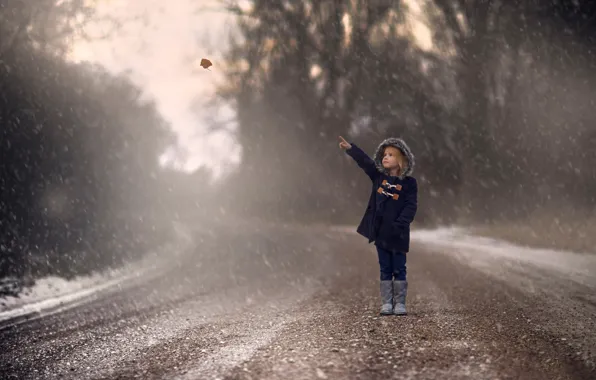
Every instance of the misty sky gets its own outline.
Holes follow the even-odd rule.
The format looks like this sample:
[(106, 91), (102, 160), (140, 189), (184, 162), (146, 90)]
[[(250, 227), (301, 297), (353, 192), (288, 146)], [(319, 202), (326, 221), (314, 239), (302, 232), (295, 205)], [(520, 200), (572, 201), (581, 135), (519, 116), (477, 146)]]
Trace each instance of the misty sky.
[[(231, 17), (223, 12), (217, 10), (217, 0), (170, 0), (166, 3), (162, 0), (97, 0), (98, 15), (108, 15), (124, 22), (122, 28), (106, 39), (87, 41), (78, 40), (74, 44), (70, 59), (77, 61), (92, 61), (103, 65), (110, 71), (116, 73), (129, 69), (132, 80), (143, 89), (147, 95), (156, 101), (158, 109), (178, 135), (179, 143), (188, 153), (183, 160), (177, 160), (166, 154), (161, 160), (175, 163), (178, 168), (191, 171), (202, 165), (209, 166), (217, 177), (227, 167), (237, 165), (240, 161), (240, 148), (235, 142), (233, 134), (223, 133), (204, 136), (205, 124), (200, 120), (209, 110), (204, 107), (196, 107), (196, 99), (208, 100), (213, 94), (217, 81), (222, 79), (218, 67), (221, 51), (227, 38), (226, 33), (233, 24)], [(422, 44), (430, 44), (430, 37), (425, 27), (418, 22), (420, 8), (417, 0), (408, 0), (412, 9), (415, 35)], [(202, 69), (198, 64), (201, 58), (209, 58), (214, 64), (210, 71)], [(87, 28), (87, 32), (93, 35), (101, 35), (101, 24), (92, 23)]]

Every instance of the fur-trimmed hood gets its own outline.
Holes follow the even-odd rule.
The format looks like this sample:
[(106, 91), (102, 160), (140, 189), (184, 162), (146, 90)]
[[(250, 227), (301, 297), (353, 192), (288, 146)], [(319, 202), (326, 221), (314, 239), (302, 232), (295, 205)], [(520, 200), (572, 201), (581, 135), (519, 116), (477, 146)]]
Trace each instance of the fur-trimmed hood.
[(414, 169), (415, 163), (415, 158), (413, 154), (408, 146), (405, 141), (399, 138), (391, 137), (382, 141), (377, 148), (375, 153), (374, 160), (376, 166), (378, 170), (382, 173), (388, 174), (387, 170), (383, 167), (382, 162), (383, 155), (385, 147), (391, 146), (396, 148), (400, 150), (406, 158), (408, 162), (406, 167), (404, 171), (400, 174), (399, 178), (402, 179), (412, 174)]

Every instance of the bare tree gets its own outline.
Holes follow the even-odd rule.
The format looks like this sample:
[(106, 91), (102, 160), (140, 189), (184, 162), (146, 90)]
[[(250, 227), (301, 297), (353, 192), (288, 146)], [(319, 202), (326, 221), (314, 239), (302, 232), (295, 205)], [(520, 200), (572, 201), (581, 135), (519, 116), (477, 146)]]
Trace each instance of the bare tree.
[[(415, 145), (423, 147), (427, 142), (425, 137), (443, 133), (440, 123), (430, 122), (432, 114), (442, 111), (441, 100), (432, 95), (433, 80), (421, 72), (420, 58), (423, 54), (402, 31), (404, 13), (400, 2), (363, 0), (295, 1), (274, 1), (258, 0), (245, 7), (227, 3), (229, 9), (238, 16), (239, 30), (228, 56), (229, 61), (228, 84), (221, 92), (222, 97), (235, 101), (239, 125), (239, 139), (245, 152), (242, 168), (249, 173), (255, 167), (252, 175), (269, 173), (267, 189), (254, 190), (256, 194), (265, 193), (278, 195), (281, 203), (293, 198), (294, 204), (350, 204), (354, 192), (342, 190), (351, 185), (352, 167), (336, 150), (336, 136), (358, 134), (365, 148), (371, 149), (387, 134), (408, 135)], [(301, 183), (317, 183), (305, 190)], [(342, 199), (337, 199), (337, 192), (342, 192)]]

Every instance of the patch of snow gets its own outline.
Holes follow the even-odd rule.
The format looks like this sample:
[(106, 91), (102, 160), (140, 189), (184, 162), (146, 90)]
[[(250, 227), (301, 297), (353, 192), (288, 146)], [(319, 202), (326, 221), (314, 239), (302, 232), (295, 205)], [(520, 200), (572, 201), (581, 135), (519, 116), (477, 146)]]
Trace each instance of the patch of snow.
[(27, 314), (31, 312), (37, 312), (63, 304), (80, 298), (112, 286), (128, 277), (126, 276), (118, 276), (118, 270), (111, 273), (98, 273), (87, 276), (79, 276), (69, 280), (54, 276), (50, 276), (37, 280), (34, 286), (25, 289), (22, 294), (17, 297), (9, 296), (0, 301), (0, 322), (8, 319)]
[[(106, 289), (121, 285), (125, 282), (159, 272), (174, 262), (171, 253), (179, 255), (186, 251), (192, 240), (189, 233), (182, 226), (176, 225), (175, 230), (177, 235), (175, 241), (165, 245), (164, 249), (147, 253), (142, 259), (126, 264), (122, 267), (88, 275), (76, 277), (70, 280), (55, 276), (49, 276), (37, 280), (33, 286), (24, 289), (18, 297), (8, 296), (0, 299), (0, 322), (30, 314), (69, 305), (74, 306), (75, 301), (83, 299)], [(162, 253), (168, 251), (168, 256)]]
[(596, 271), (596, 255), (558, 250), (533, 248), (516, 245), (505, 241), (472, 235), (462, 228), (454, 227), (447, 227), (431, 230), (414, 230), (411, 235), (412, 240), (427, 245), (431, 245), (435, 248), (448, 248), (445, 253), (454, 255), (472, 264), (489, 266), (493, 265), (495, 261), (500, 262), (504, 265), (510, 265), (527, 264), (561, 274), (570, 278), (577, 282), (587, 285), (596, 285), (596, 279), (594, 275)]
[[(586, 285), (596, 286), (596, 255), (559, 250), (534, 248), (516, 245), (506, 241), (473, 235), (466, 228), (455, 226), (450, 226), (433, 229), (416, 229), (411, 232), (411, 241), (430, 246), (438, 252), (454, 256), (480, 268), (486, 269), (488, 273), (497, 275), (502, 272), (495, 271), (495, 262), (502, 267), (515, 268), (522, 264), (535, 266), (571, 278), (576, 282)], [(331, 230), (343, 233), (356, 234), (356, 226), (342, 225), (331, 226)]]

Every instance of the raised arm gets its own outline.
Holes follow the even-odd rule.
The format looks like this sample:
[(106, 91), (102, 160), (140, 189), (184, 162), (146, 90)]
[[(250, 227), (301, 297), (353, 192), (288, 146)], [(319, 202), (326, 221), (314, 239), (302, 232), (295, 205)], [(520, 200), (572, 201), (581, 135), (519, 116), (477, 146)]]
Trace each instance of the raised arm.
[(344, 139), (340, 135), (340, 147), (346, 150), (346, 153), (355, 160), (359, 167), (362, 168), (372, 181), (379, 175), (379, 171), (377, 169), (374, 161), (361, 149), (353, 143), (349, 143)]

